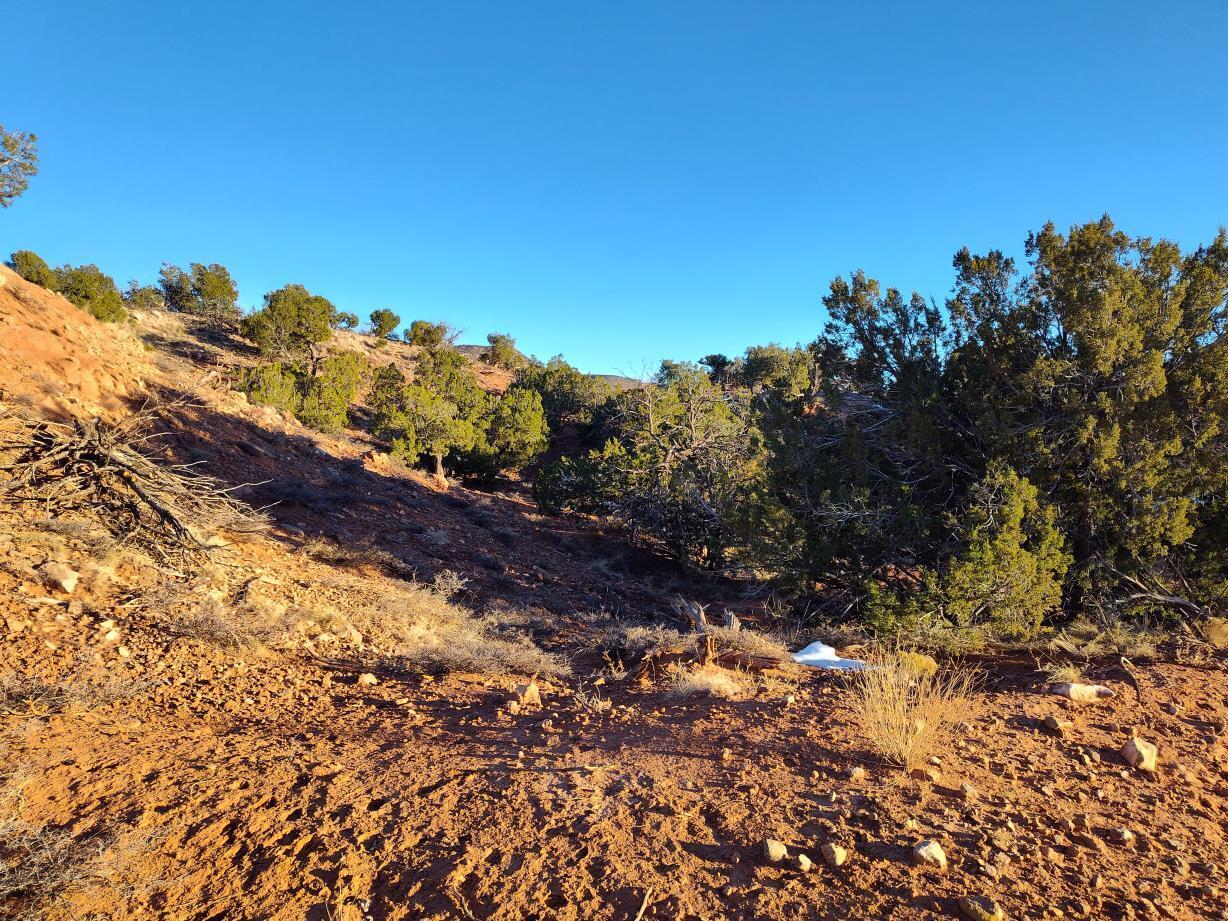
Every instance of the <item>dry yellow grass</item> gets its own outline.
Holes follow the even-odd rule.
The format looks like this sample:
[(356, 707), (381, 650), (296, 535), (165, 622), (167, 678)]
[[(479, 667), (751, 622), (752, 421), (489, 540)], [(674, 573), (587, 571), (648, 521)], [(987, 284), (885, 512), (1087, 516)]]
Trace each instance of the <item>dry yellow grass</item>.
[(741, 696), (745, 689), (744, 681), (738, 674), (715, 665), (707, 665), (679, 672), (675, 675), (669, 691), (671, 697), (686, 698), (704, 695), (726, 699), (734, 699)]
[(873, 750), (889, 762), (909, 769), (923, 763), (947, 744), (954, 726), (969, 714), (975, 689), (975, 674), (969, 669), (956, 667), (929, 673), (919, 672), (903, 664), (899, 652), (879, 651), (868, 657), (867, 668), (852, 675), (853, 708), (864, 737)]

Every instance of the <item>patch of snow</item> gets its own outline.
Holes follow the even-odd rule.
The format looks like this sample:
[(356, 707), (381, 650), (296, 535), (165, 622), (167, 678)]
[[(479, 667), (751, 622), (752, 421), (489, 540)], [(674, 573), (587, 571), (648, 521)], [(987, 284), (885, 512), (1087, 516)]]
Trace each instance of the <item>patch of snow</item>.
[(859, 660), (840, 658), (834, 648), (820, 641), (816, 641), (797, 652), (793, 654), (793, 659), (800, 664), (823, 668), (854, 670), (859, 670), (865, 668), (866, 664)]

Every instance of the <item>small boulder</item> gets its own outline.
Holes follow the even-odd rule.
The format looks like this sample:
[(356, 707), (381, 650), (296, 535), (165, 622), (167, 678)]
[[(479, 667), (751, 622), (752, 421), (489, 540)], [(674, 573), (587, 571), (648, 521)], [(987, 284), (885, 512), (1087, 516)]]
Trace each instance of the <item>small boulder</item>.
[(860, 766), (854, 766), (849, 770), (848, 775), (849, 780), (853, 782), (858, 782), (863, 781), (866, 777), (866, 771), (864, 767)]
[(368, 687), (378, 685), (378, 678), (372, 673), (362, 673), (359, 677), (357, 683), (361, 686)]
[(801, 872), (807, 872), (812, 869), (813, 863), (809, 857), (803, 853), (799, 853), (793, 857), (792, 862), (793, 868)]
[(517, 699), (521, 708), (536, 707), (540, 708), (542, 704), (539, 687), (535, 681), (531, 681), (524, 685), (518, 686), (516, 691)]
[(766, 860), (771, 863), (778, 863), (784, 860), (788, 857), (788, 853), (786, 845), (782, 842), (774, 839), (765, 839), (763, 843), (763, 853)]
[(1122, 756), (1129, 765), (1137, 770), (1154, 773), (1156, 769), (1158, 750), (1155, 745), (1139, 738), (1133, 737), (1123, 745), (1121, 752)]
[(1128, 828), (1124, 827), (1117, 827), (1109, 831), (1109, 837), (1116, 845), (1124, 847), (1130, 847), (1135, 843), (1136, 837), (1134, 832)]
[(1005, 916), (1002, 907), (991, 899), (977, 895), (963, 895), (958, 900), (958, 905), (962, 914), (971, 921), (1003, 921)]
[(1046, 729), (1055, 734), (1062, 735), (1074, 725), (1071, 721), (1062, 719), (1055, 715), (1049, 715), (1045, 717), (1043, 722)]
[(824, 860), (828, 865), (834, 868), (840, 867), (846, 863), (848, 859), (848, 853), (846, 849), (838, 845), (826, 843), (821, 846), (821, 853)]
[(913, 862), (922, 865), (934, 866), (942, 870), (947, 870), (948, 861), (944, 851), (937, 841), (929, 840), (924, 840), (915, 845), (912, 851)]
[(1070, 682), (1062, 682), (1051, 686), (1050, 692), (1056, 695), (1064, 697), (1076, 704), (1092, 704), (1115, 696), (1115, 691), (1103, 685), (1093, 685)]
[(70, 567), (63, 563), (53, 561), (44, 564), (39, 570), (39, 574), (46, 585), (59, 590), (67, 594), (72, 594), (79, 582), (79, 573)]

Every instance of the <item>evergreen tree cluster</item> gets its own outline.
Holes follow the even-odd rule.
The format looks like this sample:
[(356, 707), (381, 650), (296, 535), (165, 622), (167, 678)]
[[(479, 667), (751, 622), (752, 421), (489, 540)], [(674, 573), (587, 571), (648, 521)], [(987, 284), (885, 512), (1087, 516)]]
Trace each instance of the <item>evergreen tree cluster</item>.
[(605, 443), (550, 464), (538, 476), (535, 491), (542, 508), (612, 515), (698, 567), (765, 573), (801, 591), (814, 591), (886, 630), (919, 620), (1011, 637), (1032, 636), (1045, 620), (1071, 614), (1167, 619), (1207, 615), (1228, 603), (1228, 234), (1188, 253), (1169, 241), (1128, 237), (1106, 217), (1061, 233), (1050, 224), (1027, 238), (1025, 267), (998, 251), (955, 254), (955, 284), (945, 306), (887, 287), (860, 272), (833, 280), (826, 298), (827, 327), (807, 348), (754, 347), (738, 358), (710, 354), (698, 365), (667, 363), (648, 386), (610, 398), (593, 412)]

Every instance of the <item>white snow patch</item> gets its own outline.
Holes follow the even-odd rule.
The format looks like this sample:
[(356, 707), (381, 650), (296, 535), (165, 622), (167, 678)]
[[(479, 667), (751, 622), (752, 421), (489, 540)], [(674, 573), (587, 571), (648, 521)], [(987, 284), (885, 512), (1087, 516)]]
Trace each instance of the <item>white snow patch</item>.
[(866, 667), (866, 663), (859, 660), (842, 658), (837, 655), (834, 648), (820, 641), (816, 641), (797, 652), (793, 654), (793, 659), (800, 664), (823, 668), (854, 670), (859, 670)]

